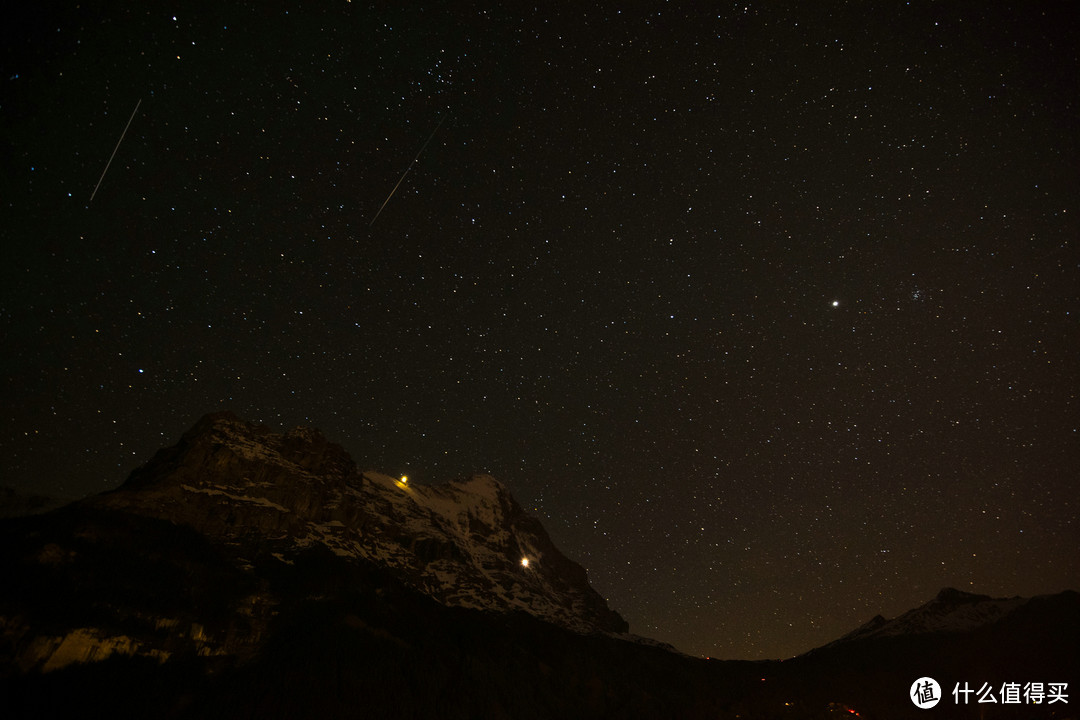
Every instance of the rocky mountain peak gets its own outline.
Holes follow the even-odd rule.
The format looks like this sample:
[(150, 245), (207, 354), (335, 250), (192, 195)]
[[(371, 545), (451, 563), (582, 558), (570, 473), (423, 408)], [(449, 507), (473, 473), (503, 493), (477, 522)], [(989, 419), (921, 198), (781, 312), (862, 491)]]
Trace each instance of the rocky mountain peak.
[(965, 592), (951, 587), (946, 587), (939, 591), (934, 600), (939, 603), (950, 604), (955, 604), (972, 603), (987, 600), (992, 600), (990, 596)]
[(518, 610), (580, 632), (624, 632), (628, 626), (589, 585), (584, 569), (564, 556), (554, 545), (542, 526), (516, 503), (507, 487), (489, 475), (477, 475), (438, 486), (415, 486), (374, 471), (360, 473), (350, 455), (313, 428), (301, 427), (282, 433), (243, 420), (228, 411), (205, 416), (172, 447), (161, 450), (118, 489), (89, 501), (93, 504), (159, 518), (190, 527), (231, 549), (240, 564), (250, 564), (256, 556), (269, 556), (290, 564), (309, 547), (324, 547), (343, 559), (382, 566), (411, 586), (448, 605), (499, 611)]

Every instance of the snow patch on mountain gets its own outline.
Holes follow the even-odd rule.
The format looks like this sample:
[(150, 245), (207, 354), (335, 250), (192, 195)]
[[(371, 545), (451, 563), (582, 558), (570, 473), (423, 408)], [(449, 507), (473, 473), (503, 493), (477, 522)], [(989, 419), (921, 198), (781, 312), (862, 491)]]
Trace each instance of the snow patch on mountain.
[(248, 502), (266, 507), (272, 508), (281, 512), (291, 512), (288, 508), (271, 501), (265, 497), (255, 497), (244, 495), (231, 494), (219, 489), (209, 488), (197, 488), (182, 484), (180, 487), (184, 490), (195, 493), (200, 493), (208, 495), (220, 495), (236, 501), (244, 502)]
[(965, 593), (946, 588), (933, 601), (905, 613), (884, 625), (875, 633), (879, 636), (887, 636), (944, 632), (966, 632), (997, 621), (1028, 601), (1019, 597), (995, 599), (988, 596)]

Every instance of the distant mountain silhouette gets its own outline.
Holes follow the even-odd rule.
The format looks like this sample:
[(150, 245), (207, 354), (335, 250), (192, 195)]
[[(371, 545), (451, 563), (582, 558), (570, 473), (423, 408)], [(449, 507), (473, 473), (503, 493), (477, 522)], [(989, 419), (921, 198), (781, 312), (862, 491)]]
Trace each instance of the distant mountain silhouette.
[(13, 488), (5, 487), (0, 487), (0, 518), (16, 517), (43, 513), (63, 505), (71, 501), (42, 494), (20, 492)]
[(891, 620), (887, 620), (879, 615), (850, 633), (824, 647), (833, 647), (859, 641), (893, 637), (926, 635), (938, 633), (960, 633), (977, 631), (1004, 619), (1030, 602), (1041, 602), (1040, 598), (1029, 600), (1019, 597), (994, 599), (989, 596), (968, 593), (951, 588), (943, 588), (934, 599)]

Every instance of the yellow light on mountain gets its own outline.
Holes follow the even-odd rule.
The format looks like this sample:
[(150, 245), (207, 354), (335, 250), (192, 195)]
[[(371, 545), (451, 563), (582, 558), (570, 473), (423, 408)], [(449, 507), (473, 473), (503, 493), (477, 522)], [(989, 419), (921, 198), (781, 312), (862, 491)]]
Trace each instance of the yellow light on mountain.
[(527, 568), (528, 568), (529, 564), (529, 559), (526, 557), (522, 557), (521, 562), (522, 567)]
[(408, 479), (407, 475), (404, 475), (400, 477), (400, 482), (402, 485), (406, 485), (408, 481)]

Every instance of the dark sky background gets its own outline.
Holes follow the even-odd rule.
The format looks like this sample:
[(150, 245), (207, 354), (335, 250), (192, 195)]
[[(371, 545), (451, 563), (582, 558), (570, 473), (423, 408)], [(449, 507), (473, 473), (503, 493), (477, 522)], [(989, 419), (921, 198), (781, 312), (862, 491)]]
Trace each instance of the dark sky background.
[(891, 616), (929, 600), (945, 585), (992, 595), (1030, 595), (1080, 587), (1078, 336), (1080, 247), (1080, 58), (1071, 3), (1026, 2), (708, 3), (410, 4), (407, 9), (340, 2), (50, 4), (5, 16), (0, 74), (0, 336), (3, 340), (0, 485), (76, 498), (113, 487), (207, 412), (226, 408), (277, 429), (312, 424), (352, 453), (360, 466), (434, 483), (484, 470), (504, 481), (639, 634), (671, 642), (688, 653), (733, 658), (787, 657), (832, 640), (879, 613)]

